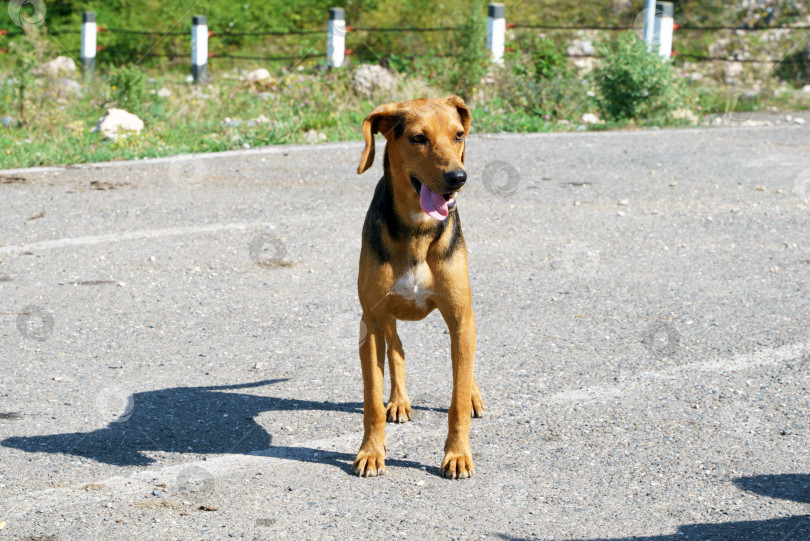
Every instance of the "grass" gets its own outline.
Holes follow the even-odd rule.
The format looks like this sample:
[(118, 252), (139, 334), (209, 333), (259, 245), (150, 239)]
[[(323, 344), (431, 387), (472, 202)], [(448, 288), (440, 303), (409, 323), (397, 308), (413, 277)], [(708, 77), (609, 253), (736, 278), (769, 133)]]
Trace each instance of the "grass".
[[(351, 63), (340, 69), (327, 71), (321, 61), (310, 60), (294, 68), (276, 67), (270, 80), (248, 85), (235, 67), (216, 60), (210, 67), (214, 82), (204, 85), (184, 83), (188, 66), (164, 64), (112, 68), (100, 62), (96, 78), (83, 82), (80, 94), (63, 91), (58, 81), (32, 75), (34, 68), (57, 54), (47, 41), (32, 32), (26, 39), (15, 38), (0, 70), (0, 116), (11, 115), (18, 125), (0, 128), (0, 169), (155, 157), (181, 153), (210, 152), (268, 145), (309, 142), (311, 129), (329, 141), (361, 140), (361, 121), (377, 104), (422, 96), (417, 89), (428, 95), (463, 94), (473, 112), (473, 132), (543, 132), (576, 130), (629, 129), (685, 125), (689, 123), (661, 113), (587, 126), (579, 122), (583, 114), (597, 112), (601, 92), (592, 73), (574, 69), (563, 55), (566, 39), (517, 36), (502, 68), (492, 66), (483, 55), (461, 55), (457, 57), (389, 57), (389, 65), (398, 72), (396, 88), (362, 96), (353, 90), (352, 80), (356, 66)], [(773, 78), (758, 96), (740, 96), (738, 90), (720, 85), (708, 79), (701, 83), (684, 83), (685, 89), (676, 106), (704, 114), (724, 114), (730, 111), (755, 111), (774, 107), (793, 110), (810, 108), (810, 100), (797, 94), (772, 92), (780, 82)], [(113, 141), (90, 131), (106, 109), (119, 106), (142, 117), (146, 128), (139, 134)], [(481, 25), (481, 21), (472, 17), (469, 25)], [(167, 89), (170, 95), (162, 97), (158, 92)]]

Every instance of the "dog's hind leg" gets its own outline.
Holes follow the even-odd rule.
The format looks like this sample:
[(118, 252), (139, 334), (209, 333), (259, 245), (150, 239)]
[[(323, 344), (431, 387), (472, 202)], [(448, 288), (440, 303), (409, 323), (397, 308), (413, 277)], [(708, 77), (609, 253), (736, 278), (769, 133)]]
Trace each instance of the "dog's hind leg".
[(406, 387), (404, 352), (397, 332), (395, 319), (391, 318), (385, 327), (385, 338), (387, 345), (387, 353), (391, 376), (391, 391), (386, 411), (387, 421), (401, 423), (414, 419)]

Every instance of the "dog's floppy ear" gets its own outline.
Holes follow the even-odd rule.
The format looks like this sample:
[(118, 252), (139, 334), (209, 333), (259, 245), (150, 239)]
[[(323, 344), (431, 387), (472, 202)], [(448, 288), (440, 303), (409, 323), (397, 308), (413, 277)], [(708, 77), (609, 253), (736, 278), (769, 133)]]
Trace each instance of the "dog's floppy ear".
[(398, 123), (404, 122), (398, 110), (398, 104), (391, 103), (376, 107), (364, 120), (362, 126), (362, 130), (365, 140), (365, 148), (358, 169), (358, 174), (362, 174), (373, 164), (375, 153), (375, 147), (374, 134), (381, 133), (387, 138), (395, 129)]
[(465, 135), (461, 157), (461, 162), (464, 163), (466, 150), (466, 136), (469, 134), (471, 125), (471, 114), (469, 109), (462, 98), (456, 95), (452, 95), (446, 98), (446, 102), (457, 109), (460, 118), (462, 123)]

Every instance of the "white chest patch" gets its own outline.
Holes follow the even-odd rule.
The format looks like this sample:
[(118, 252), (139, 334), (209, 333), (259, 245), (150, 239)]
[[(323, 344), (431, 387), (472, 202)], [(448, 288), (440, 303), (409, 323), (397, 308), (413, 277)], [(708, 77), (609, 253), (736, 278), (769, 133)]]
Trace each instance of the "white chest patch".
[(427, 300), (433, 293), (426, 285), (430, 278), (430, 270), (426, 263), (421, 263), (423, 264), (412, 267), (399, 278), (392, 289), (392, 293), (414, 302), (421, 308), (424, 308)]

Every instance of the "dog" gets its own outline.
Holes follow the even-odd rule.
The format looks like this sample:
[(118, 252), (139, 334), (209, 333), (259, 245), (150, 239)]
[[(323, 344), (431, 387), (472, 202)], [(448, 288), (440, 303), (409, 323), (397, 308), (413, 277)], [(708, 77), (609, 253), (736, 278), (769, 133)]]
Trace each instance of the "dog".
[[(374, 134), (381, 133), (387, 140), (384, 155), (384, 175), (377, 184), (363, 227), (358, 279), (359, 300), (362, 307), (361, 341), (359, 350), (364, 386), (364, 437), (353, 464), (354, 473), (364, 478), (385, 474), (385, 422), (408, 422), (413, 416), (405, 382), (404, 352), (396, 328), (396, 320), (419, 321), (438, 308), (450, 333), (453, 382), (453, 392), (448, 414), (448, 431), (440, 471), (446, 478), (459, 479), (472, 477), (474, 469), (469, 439), (471, 416), (480, 417), (484, 411), (483, 399), (473, 374), (476, 343), (475, 320), (471, 304), (466, 251), (455, 198), (468, 178), (464, 167), (466, 138), (470, 131), (471, 115), (462, 98), (454, 95), (442, 99), (426, 98), (377, 106), (362, 123), (365, 146), (358, 169), (360, 175), (372, 165), (375, 154)], [(383, 386), (386, 345), (391, 375), (391, 391), (387, 406), (383, 402)]]

